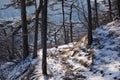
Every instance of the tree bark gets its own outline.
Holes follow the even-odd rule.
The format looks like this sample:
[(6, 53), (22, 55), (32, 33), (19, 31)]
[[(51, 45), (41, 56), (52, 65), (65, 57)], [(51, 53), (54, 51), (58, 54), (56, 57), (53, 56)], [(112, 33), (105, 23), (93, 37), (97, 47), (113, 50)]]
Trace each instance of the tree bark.
[(41, 39), (42, 43), (41, 41), (42, 45), (42, 53), (43, 51), (42, 60), (42, 73), (45, 75), (47, 75), (47, 62), (46, 58), (47, 54), (47, 0), (44, 0), (44, 2), (42, 12), (42, 22), (41, 35)]
[(108, 0), (109, 8), (109, 14), (110, 22), (112, 19), (112, 13), (111, 4), (111, 0)]
[(43, 0), (40, 0), (39, 6), (37, 10), (36, 9), (35, 22), (35, 32), (34, 36), (35, 34), (34, 39), (34, 51), (33, 58), (37, 57), (37, 47), (38, 35), (38, 29), (39, 19), (39, 15), (42, 9), (42, 6)]
[(72, 10), (73, 4), (71, 4), (70, 9), (70, 34), (71, 42), (73, 42), (73, 32), (72, 19)]
[(96, 19), (96, 27), (99, 27), (98, 18), (98, 10), (97, 6), (98, 8), (97, 1), (98, 0), (95, 0), (95, 7)]
[(118, 11), (118, 15), (120, 18), (120, 0), (117, 0)]
[(67, 43), (66, 32), (65, 23), (64, 25), (65, 21), (65, 17), (64, 6), (64, 0), (62, 0), (62, 8), (63, 20), (63, 24), (62, 25), (64, 29), (64, 41), (66, 45)]
[(91, 45), (92, 43), (92, 39), (93, 41), (92, 36), (92, 19), (91, 6), (90, 0), (87, 0), (88, 10), (88, 45)]
[(20, 0), (21, 2), (21, 16), (22, 24), (22, 28), (23, 42), (23, 57), (26, 58), (29, 54), (28, 41), (28, 32), (27, 27), (26, 14), (26, 7), (25, 0)]

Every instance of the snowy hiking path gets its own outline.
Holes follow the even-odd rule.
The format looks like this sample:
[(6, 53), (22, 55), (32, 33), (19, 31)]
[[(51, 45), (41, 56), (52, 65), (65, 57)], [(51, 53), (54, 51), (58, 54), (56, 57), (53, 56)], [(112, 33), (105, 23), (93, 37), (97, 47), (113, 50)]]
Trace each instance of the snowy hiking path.
[[(75, 75), (77, 70), (77, 69), (81, 67), (81, 70), (85, 68), (80, 65), (82, 64), (78, 64), (76, 63), (77, 59), (76, 59), (72, 57), (68, 57), (64, 56), (64, 54), (67, 50), (68, 52), (68, 49), (65, 50), (64, 48), (65, 52), (61, 52), (60, 54), (60, 52), (54, 55), (50, 55), (47, 60), (48, 60), (48, 74), (52, 74), (53, 76), (53, 78), (49, 80), (55, 80), (66, 79), (64, 80), (69, 79), (71, 79), (69, 77), (70, 75), (72, 79), (74, 79), (78, 77), (82, 78), (86, 78), (84, 76), (80, 75)], [(40, 76), (43, 76), (42, 75), (42, 73), (40, 69), (37, 74)], [(41, 60), (40, 63), (39, 62), (37, 66), (35, 67), (40, 68), (41, 68)], [(45, 77), (40, 78), (42, 77), (40, 77), (39, 80), (41, 80)], [(74, 65), (72, 61), (74, 61), (76, 65)], [(79, 61), (79, 59), (77, 60)], [(58, 77), (55, 77), (56, 76)]]
[[(48, 69), (48, 74), (52, 74), (53, 75), (52, 79), (49, 80), (67, 80), (65, 79), (72, 80), (70, 79), (76, 80), (77, 78), (82, 79), (82, 80), (86, 78), (86, 77), (81, 74), (78, 74), (80, 70), (81, 71), (88, 70), (86, 71), (90, 70), (86, 68), (87, 66), (86, 61), (87, 63), (86, 55), (88, 55), (88, 53), (85, 53), (79, 50), (80, 48), (81, 42), (78, 42), (81, 41), (83, 42), (81, 38), (80, 40), (76, 43), (70, 43), (67, 45), (58, 46), (58, 48), (54, 48), (56, 47), (49, 49), (48, 50), (48, 55), (47, 59), (48, 65), (47, 63)], [(44, 80), (44, 76), (43, 78), (42, 73), (41, 66), (42, 62), (41, 64), (42, 56), (41, 58), (42, 54), (42, 51), (40, 50), (38, 54), (40, 59), (40, 60), (37, 66), (36, 67), (36, 72), (37, 70), (36, 74), (38, 78), (39, 75), (39, 80)], [(88, 61), (89, 65), (91, 62), (92, 57), (91, 59), (89, 58), (90, 61)], [(87, 44), (83, 45), (82, 43), (82, 46), (84, 46)], [(84, 63), (84, 61), (85, 62), (85, 66)], [(66, 55), (67, 52), (67, 57)], [(84, 60), (82, 59), (85, 59), (85, 61)], [(72, 52), (71, 50), (72, 48)]]
[[(48, 54), (50, 54), (47, 61), (48, 63), (48, 73), (53, 75), (48, 79), (46, 80), (120, 80), (120, 23), (119, 23), (120, 21), (114, 21), (104, 26), (103, 26), (95, 30), (93, 34), (94, 38), (94, 40), (92, 46), (92, 50), (94, 51), (89, 52), (91, 50), (87, 49), (87, 51), (85, 45), (83, 49), (79, 48), (79, 46), (74, 48), (72, 52), (71, 50), (66, 58), (66, 56), (64, 56), (65, 52), (66, 52), (72, 47), (76, 46), (74, 45), (73, 45), (70, 47), (68, 45), (64, 45), (69, 47), (64, 48), (52, 48), (48, 50)], [(37, 66), (36, 67), (36, 71), (41, 74), (38, 77), (37, 75), (38, 80), (45, 80), (43, 76), (42, 77), (41, 68), (41, 60)], [(88, 61), (92, 61), (92, 56), (88, 53), (90, 53), (93, 52), (95, 55), (95, 57), (93, 65), (90, 64), (92, 63)], [(73, 56), (71, 56), (76, 50), (78, 52)], [(38, 54), (41, 59), (41, 52), (40, 50)], [(86, 64), (87, 62), (87, 66)]]

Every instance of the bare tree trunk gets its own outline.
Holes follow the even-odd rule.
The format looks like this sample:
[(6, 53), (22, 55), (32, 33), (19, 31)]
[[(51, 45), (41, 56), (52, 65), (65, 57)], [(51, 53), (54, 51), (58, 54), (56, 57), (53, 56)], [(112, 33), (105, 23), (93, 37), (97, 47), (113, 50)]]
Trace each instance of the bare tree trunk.
[(88, 20), (85, 14), (86, 14), (86, 9), (85, 11), (84, 5), (82, 0), (80, 0), (81, 5), (83, 13), (84, 18), (87, 23), (88, 21)]
[(37, 10), (36, 10), (35, 23), (35, 31), (34, 44), (34, 51), (33, 58), (37, 57), (37, 47), (38, 35), (38, 29), (39, 19), (39, 15), (42, 9), (42, 6), (43, 0), (40, 0), (39, 6)]
[(92, 39), (93, 41), (92, 36), (92, 19), (91, 6), (90, 0), (87, 0), (88, 10), (88, 45), (91, 45), (92, 43)]
[(120, 0), (117, 0), (118, 11), (118, 15), (120, 18)]
[(63, 20), (63, 24), (62, 25), (64, 29), (64, 41), (66, 45), (67, 43), (66, 32), (65, 23), (64, 25), (65, 21), (65, 17), (64, 6), (64, 0), (62, 0), (62, 8)]
[(14, 35), (12, 35), (12, 54), (14, 54)]
[[(14, 55), (15, 54), (14, 51), (14, 34), (12, 34), (12, 54)], [(12, 33), (13, 31), (13, 26), (12, 28)]]
[(47, 75), (47, 62), (46, 58), (47, 54), (47, 0), (44, 0), (44, 2), (42, 12), (42, 22), (41, 35), (41, 39), (42, 43), (41, 41), (42, 45), (42, 51), (43, 49), (42, 53), (43, 51), (42, 60), (42, 73), (45, 75)]
[(73, 4), (71, 4), (70, 9), (70, 37), (72, 43), (73, 41), (73, 32), (72, 19), (72, 8)]
[(34, 0), (35, 4), (35, 9), (37, 12), (37, 2), (38, 1)]
[(57, 33), (54, 34), (55, 45), (57, 45)]
[(22, 24), (22, 28), (23, 42), (23, 57), (26, 58), (29, 54), (28, 40), (28, 32), (27, 27), (26, 14), (26, 7), (25, 0), (20, 0), (21, 2), (21, 16)]
[(97, 1), (98, 0), (95, 0), (95, 6), (96, 18), (96, 27), (99, 27), (98, 18), (98, 10), (97, 6), (98, 8)]
[(111, 0), (108, 0), (109, 8), (109, 17), (111, 22), (112, 18), (112, 14), (111, 11), (112, 13), (111, 4)]

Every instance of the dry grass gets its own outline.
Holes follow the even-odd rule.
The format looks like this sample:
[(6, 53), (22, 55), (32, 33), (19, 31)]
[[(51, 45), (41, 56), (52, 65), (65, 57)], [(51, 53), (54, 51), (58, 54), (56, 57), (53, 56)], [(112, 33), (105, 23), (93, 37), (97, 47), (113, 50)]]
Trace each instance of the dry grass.
[(81, 45), (83, 42), (86, 46), (87, 43), (85, 42), (87, 39), (87, 34), (84, 35), (79, 39), (75, 45), (76, 46), (74, 46), (64, 53), (64, 55), (66, 58), (69, 54), (71, 50), (72, 52), (75, 48), (79, 47), (81, 50)]

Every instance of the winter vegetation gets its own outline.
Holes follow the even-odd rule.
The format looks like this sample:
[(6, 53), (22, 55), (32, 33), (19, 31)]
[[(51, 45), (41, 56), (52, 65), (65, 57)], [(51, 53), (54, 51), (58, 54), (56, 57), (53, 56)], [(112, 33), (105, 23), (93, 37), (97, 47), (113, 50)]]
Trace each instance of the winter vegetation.
[(1, 0), (0, 5), (0, 80), (120, 80), (120, 0)]

